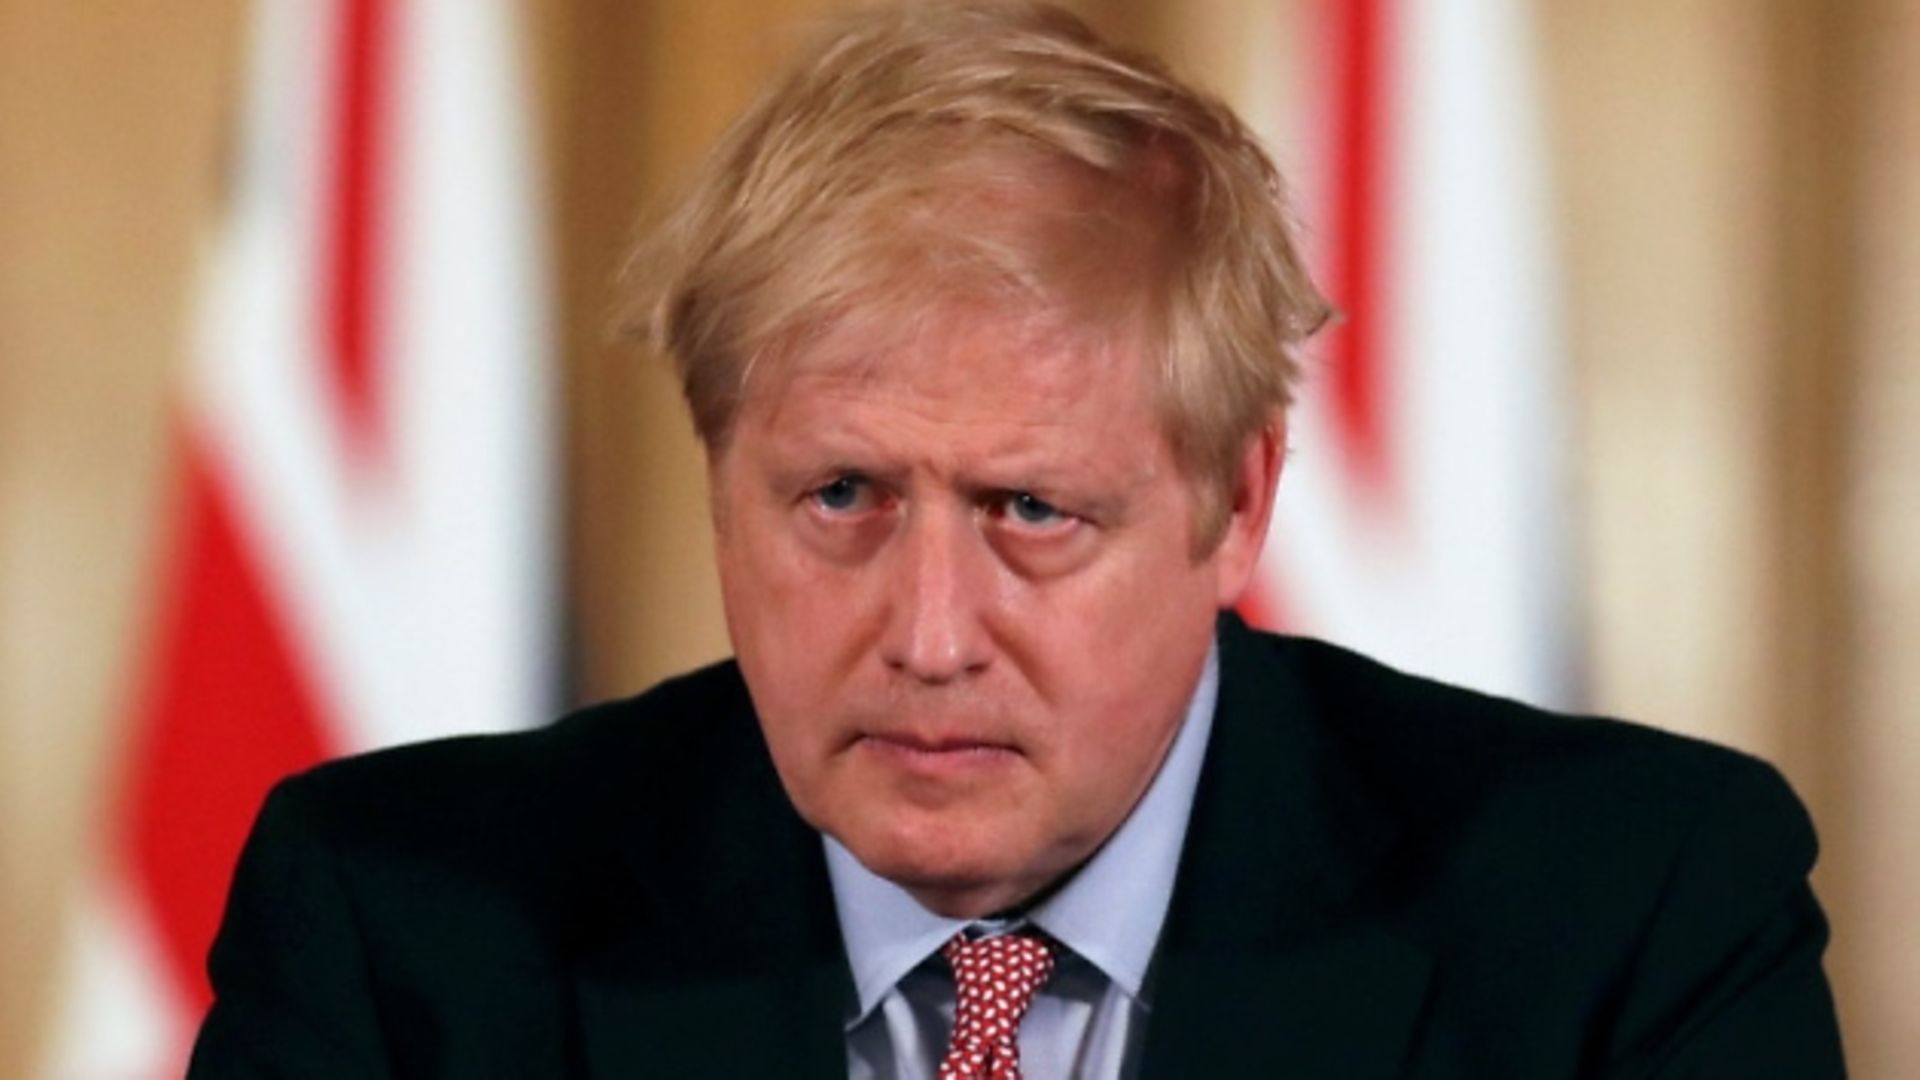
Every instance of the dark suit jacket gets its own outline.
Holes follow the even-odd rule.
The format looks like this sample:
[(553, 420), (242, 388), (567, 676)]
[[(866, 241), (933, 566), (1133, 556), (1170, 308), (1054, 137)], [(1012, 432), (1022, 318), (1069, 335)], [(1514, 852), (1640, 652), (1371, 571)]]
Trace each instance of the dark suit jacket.
[[(1616, 722), (1565, 718), (1405, 676), (1325, 644), (1256, 634), (1223, 619), (1220, 701), (1179, 876), (1151, 981), (1146, 1077), (1825, 1077), (1842, 1075), (1833, 1009), (1819, 963), (1827, 928), (1805, 880), (1816, 849), (1806, 814), (1769, 766), (1725, 750)], [(529, 734), (438, 742), (335, 763), (286, 781), (269, 797), (243, 856), (210, 967), (218, 997), (197, 1046), (192, 1076), (483, 1076), (844, 1077), (843, 1010), (852, 995), (819, 840), (785, 800), (736, 667), (724, 663)]]

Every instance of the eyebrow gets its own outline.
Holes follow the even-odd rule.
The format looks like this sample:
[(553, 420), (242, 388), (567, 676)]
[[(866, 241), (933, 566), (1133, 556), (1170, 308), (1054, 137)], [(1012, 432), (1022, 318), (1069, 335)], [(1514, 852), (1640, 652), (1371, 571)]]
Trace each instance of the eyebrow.
[[(991, 496), (1027, 492), (1072, 512), (1110, 523), (1126, 520), (1136, 484), (1132, 477), (1104, 473), (1075, 476), (1055, 463), (1043, 461), (1025, 469), (1018, 464), (995, 463), (989, 470), (969, 470), (948, 476), (951, 486), (971, 502), (984, 502)], [(902, 474), (914, 470), (852, 454), (822, 455), (818, 465), (782, 454), (772, 461), (768, 474), (774, 490), (785, 491), (831, 474), (858, 474), (888, 485), (900, 486)]]

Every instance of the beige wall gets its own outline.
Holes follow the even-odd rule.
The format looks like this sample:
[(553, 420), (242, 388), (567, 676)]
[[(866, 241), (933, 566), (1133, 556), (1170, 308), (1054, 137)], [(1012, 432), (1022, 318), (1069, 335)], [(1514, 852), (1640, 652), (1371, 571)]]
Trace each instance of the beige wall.
[(1920, 805), (1903, 793), (1920, 773), (1920, 616), (1916, 616), (1920, 452), (1910, 428), (1920, 410), (1920, 328), (1911, 312), (1920, 274), (1920, 172), (1913, 104), (1919, 97), (1920, 24), (1915, 4), (1754, 4), (1738, 0), (1633, 0), (1621, 4), (1540, 4), (1569, 262), (1584, 493), (1586, 626), (1594, 696), (1599, 707), (1749, 748), (1779, 763), (1813, 810), (1826, 849), (1815, 879), (1837, 928), (1830, 958), (1852, 1065), (1861, 1077), (1895, 1077), (1920, 1054), (1920, 1031), (1904, 1019), (1920, 992)]
[(30, 1036), (43, 1026), (51, 992), (59, 918), (105, 788), (132, 635), (136, 632), (167, 463), (163, 395), (181, 354), (193, 233), (215, 180), (234, 3), (100, 5), (0, 0), (0, 1075), (24, 1076)]
[[(1920, 994), (1920, 808), (1910, 782), (1920, 775), (1920, 460), (1920, 112), (1920, 5), (1894, 0), (1835, 5), (1653, 0), (1595, 4), (1540, 0), (1537, 12), (1571, 290), (1588, 661), (1599, 706), (1751, 747), (1778, 759), (1813, 806), (1828, 847), (1819, 882), (1838, 927), (1832, 960), (1857, 1073), (1890, 1077), (1920, 1055), (1920, 1030), (1905, 1019)], [(166, 471), (164, 393), (180, 353), (195, 231), (213, 207), (239, 0), (120, 6), (0, 0), (0, 477), (0, 1075), (19, 1075), (45, 1008), (59, 913), (109, 772), (130, 643), (140, 624)], [(788, 34), (779, 24), (833, 7), (832, 0), (648, 3), (637, 0), (528, 0), (542, 68), (564, 305), (571, 600), (579, 697), (618, 693), (722, 651), (697, 450), (659, 366), (609, 344), (620, 253), (642, 208), (671, 186), (751, 91)], [(1219, 55), (1258, 0), (1090, 0), (1081, 7), (1197, 66)]]
[(1920, 1060), (1920, 1026), (1913, 1023), (1920, 998), (1920, 756), (1920, 109), (1920, 5), (1882, 1), (1860, 5), (1850, 58), (1858, 100), (1858, 169), (1848, 196), (1854, 207), (1842, 237), (1849, 274), (1856, 360), (1848, 398), (1849, 422), (1836, 482), (1840, 540), (1837, 576), (1847, 601), (1845, 682), (1836, 697), (1845, 709), (1824, 711), (1821, 721), (1839, 781), (1830, 798), (1827, 837), (1837, 871), (1829, 893), (1837, 928), (1834, 967), (1842, 983), (1854, 1063), (1861, 1076), (1900, 1076)]

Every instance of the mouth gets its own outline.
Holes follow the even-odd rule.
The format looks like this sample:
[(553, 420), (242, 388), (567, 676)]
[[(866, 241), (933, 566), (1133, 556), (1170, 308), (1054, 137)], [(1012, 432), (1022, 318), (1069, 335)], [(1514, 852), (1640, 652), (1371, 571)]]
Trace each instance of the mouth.
[(926, 735), (902, 732), (871, 732), (862, 734), (855, 742), (855, 748), (877, 756), (895, 766), (917, 773), (943, 773), (993, 767), (1011, 762), (1021, 756), (1021, 752), (1013, 744), (965, 735)]

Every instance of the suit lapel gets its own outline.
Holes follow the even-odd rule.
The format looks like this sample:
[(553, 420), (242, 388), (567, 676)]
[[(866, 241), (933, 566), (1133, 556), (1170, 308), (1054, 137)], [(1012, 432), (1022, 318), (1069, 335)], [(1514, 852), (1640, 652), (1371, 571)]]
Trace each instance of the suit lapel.
[[(699, 718), (703, 743), (678, 755), (674, 777), (661, 781), (682, 790), (671, 822), (636, 822), (621, 847), (605, 852), (606, 876), (576, 955), (573, 974), (581, 1072), (594, 1077), (845, 1077), (843, 1023), (854, 992), (844, 956), (819, 836), (796, 815), (781, 789), (743, 689), (720, 715)], [(623, 809), (611, 809), (614, 820), (635, 820)]]
[(575, 983), (584, 1070), (589, 1077), (713, 1077), (778, 1076), (842, 1080), (846, 1074), (840, 995), (845, 974), (834, 964), (819, 965), (731, 978), (721, 976), (678, 982), (637, 979), (623, 973), (585, 972)]
[(1230, 615), (1221, 621), (1221, 696), (1150, 993), (1152, 1005), (1143, 1064), (1143, 1076), (1336, 1075), (1357, 1080), (1395, 1075), (1427, 988), (1432, 958), (1368, 913), (1369, 888), (1395, 848), (1397, 830), (1329, 740), (1326, 728), (1341, 718), (1320, 716), (1295, 645), (1254, 634)]
[(1425, 993), (1431, 961), (1423, 952), (1378, 931), (1362, 931), (1286, 950), (1241, 955), (1184, 952), (1169, 956), (1156, 987), (1142, 1074), (1147, 1077), (1337, 1077), (1360, 1080), (1400, 1075), (1407, 1039)]

